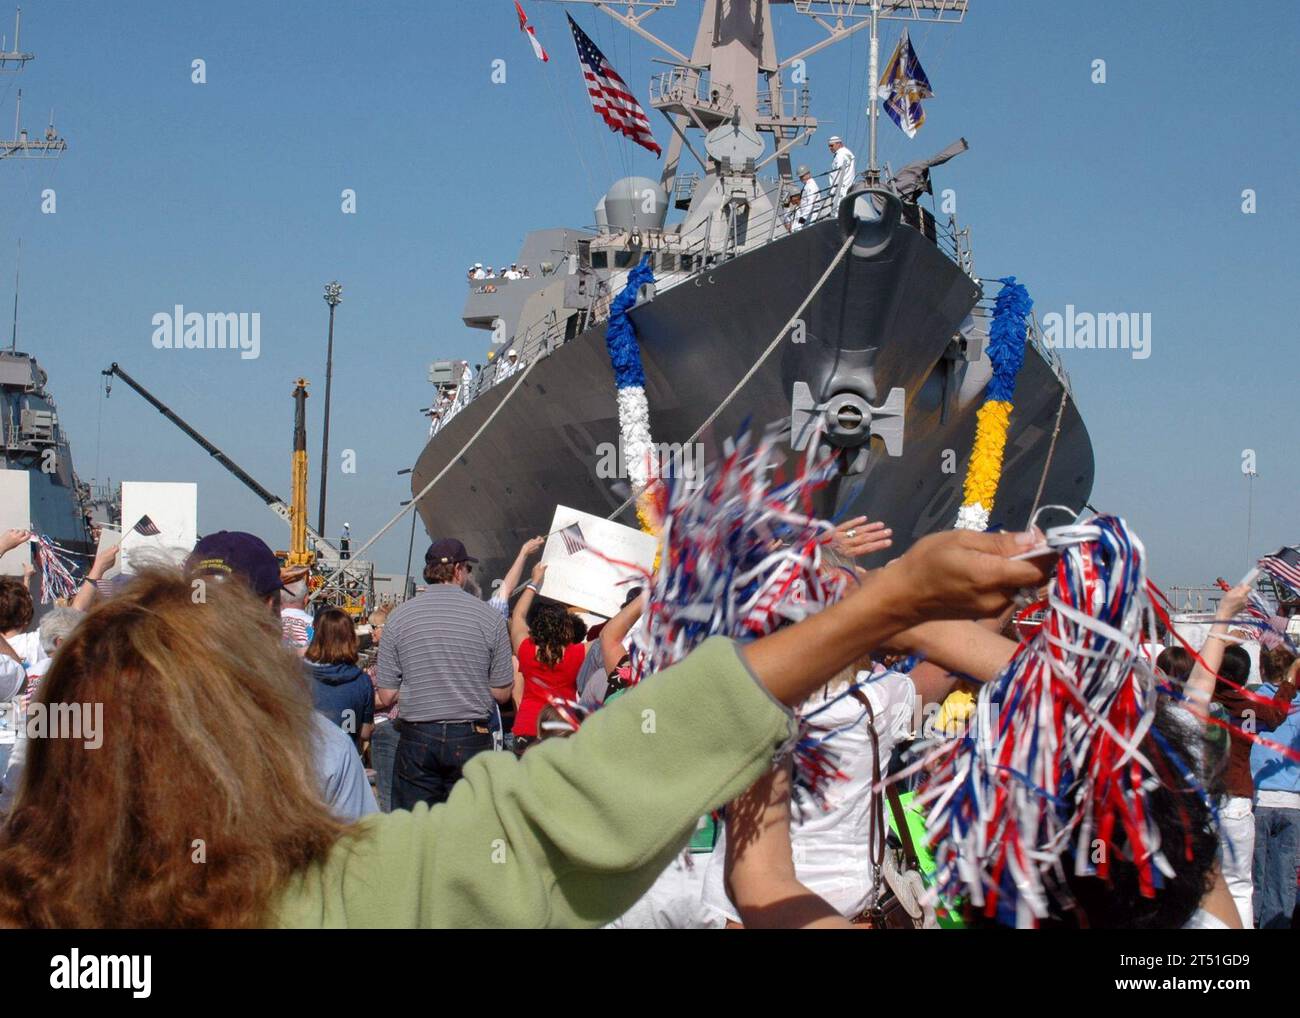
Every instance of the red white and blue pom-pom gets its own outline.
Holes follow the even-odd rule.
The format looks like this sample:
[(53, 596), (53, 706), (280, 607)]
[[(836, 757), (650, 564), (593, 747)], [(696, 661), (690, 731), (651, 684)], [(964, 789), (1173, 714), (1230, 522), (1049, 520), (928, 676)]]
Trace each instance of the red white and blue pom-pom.
[(663, 526), (661, 562), (650, 582), (643, 624), (634, 638), (632, 657), (634, 683), (679, 661), (710, 636), (722, 635), (737, 639), (754, 639), (800, 620), (839, 600), (852, 581), (847, 571), (823, 568), (822, 549), (834, 533), (834, 524), (812, 516), (812, 495), (832, 479), (837, 468), (832, 457), (802, 459), (796, 478), (784, 484), (773, 480), (784, 456), (778, 449), (779, 431), (770, 430), (757, 440), (746, 430), (695, 483), (672, 480)]
[(41, 583), (41, 604), (48, 604), (58, 599), (70, 598), (76, 593), (77, 585), (71, 571), (72, 565), (60, 555), (55, 544), (45, 535), (33, 535), (32, 542), (37, 546)]
[(1112, 860), (1125, 859), (1137, 868), (1140, 890), (1149, 896), (1172, 871), (1146, 800), (1160, 776), (1145, 738), (1155, 718), (1159, 691), (1156, 673), (1142, 648), (1151, 615), (1143, 545), (1120, 518), (1098, 515), (1058, 544), (1061, 554), (1049, 592), (1047, 614), (1039, 633), (1021, 646), (998, 678), (981, 689), (972, 722), (963, 737), (940, 745), (915, 765), (927, 772), (917, 802), (928, 810), (927, 828), (939, 871), (932, 896), (965, 897), (988, 916), (1025, 928), (1048, 916), (1063, 855), (1072, 855), (1075, 874), (1108, 879)]
[[(832, 479), (838, 469), (832, 456), (816, 457), (816, 443), (796, 465), (797, 476), (784, 484), (774, 479), (783, 462), (779, 430), (773, 428), (757, 439), (747, 430), (726, 448), (724, 457), (694, 483), (671, 480), (661, 537), (661, 559), (657, 573), (650, 579), (642, 627), (633, 632), (631, 680), (636, 682), (681, 660), (706, 639), (718, 634), (742, 641), (758, 638), (817, 612), (841, 599), (855, 580), (847, 570), (826, 565), (822, 553), (834, 533), (834, 523), (813, 516), (813, 494)], [(792, 746), (795, 785), (824, 807), (826, 784), (844, 777), (829, 739), (834, 735), (805, 720)]]

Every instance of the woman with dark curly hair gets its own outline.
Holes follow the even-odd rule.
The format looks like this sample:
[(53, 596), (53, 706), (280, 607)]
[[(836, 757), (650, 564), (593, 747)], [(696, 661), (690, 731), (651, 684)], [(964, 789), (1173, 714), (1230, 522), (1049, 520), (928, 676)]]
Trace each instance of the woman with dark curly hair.
[(532, 577), (517, 602), (510, 620), (510, 637), (517, 661), (514, 696), (517, 713), (513, 727), (515, 753), (520, 754), (538, 739), (538, 715), (552, 698), (573, 701), (577, 699), (576, 679), (585, 657), (585, 648), (574, 640), (576, 633), (572, 616), (564, 607), (554, 602), (534, 603), (545, 573), (545, 565), (539, 564), (533, 568)]

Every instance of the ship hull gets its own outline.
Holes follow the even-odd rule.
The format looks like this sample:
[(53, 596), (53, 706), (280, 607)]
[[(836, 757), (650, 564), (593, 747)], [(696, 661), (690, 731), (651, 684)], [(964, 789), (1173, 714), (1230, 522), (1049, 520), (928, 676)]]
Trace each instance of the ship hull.
[[(0, 468), (28, 474), (28, 503), (26, 519), (12, 519), (4, 525), (30, 529), (47, 538), (66, 552), (75, 553), (78, 566), (84, 568), (93, 552), (67, 438), (58, 422), (57, 408), (44, 389), (46, 375), (33, 358), (24, 353), (6, 351), (0, 358), (0, 414), (3, 418), (4, 447), (0, 452)], [(49, 424), (32, 425), (30, 421), (43, 417)]]
[[(879, 403), (893, 386), (907, 393), (903, 455), (887, 456), (877, 441), (864, 473), (844, 477), (828, 511), (883, 520), (894, 529), (893, 556), (927, 533), (952, 526), (962, 499), (961, 484), (974, 436), (975, 416), (989, 372), (987, 362), (946, 364), (943, 354), (980, 295), (974, 283), (921, 234), (905, 228), (884, 259), (846, 258), (834, 271), (801, 320), (701, 437), (707, 462), (748, 421), (759, 426), (790, 418), (792, 385), (803, 379), (817, 392), (821, 381), (855, 355), (872, 360)], [(539, 361), (507, 401), (515, 379), (505, 380), (471, 402), (431, 439), (413, 471), (413, 494), (443, 474), (419, 507), (428, 535), (459, 537), (480, 561), (484, 587), (503, 575), (524, 539), (546, 531), (557, 503), (604, 516), (621, 507), (628, 487), (608, 474), (619, 435), (615, 389), (602, 325), (582, 333)], [(740, 256), (658, 295), (631, 311), (644, 367), (654, 442), (684, 443), (709, 417), (774, 339), (833, 259), (842, 239), (836, 223), (828, 221)], [(1061, 380), (1032, 345), (1020, 373), (993, 523), (1023, 528), (1041, 484), (1041, 503), (1082, 507), (1092, 488), (1093, 460), (1088, 431)], [(443, 470), (494, 413), (494, 418), (450, 469)], [(619, 518), (635, 526), (631, 509)]]

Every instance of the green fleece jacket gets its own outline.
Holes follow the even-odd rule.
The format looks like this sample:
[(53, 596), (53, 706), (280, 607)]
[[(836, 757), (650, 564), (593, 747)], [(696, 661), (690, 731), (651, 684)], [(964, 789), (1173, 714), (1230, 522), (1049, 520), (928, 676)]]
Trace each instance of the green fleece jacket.
[(444, 928), (449, 927), (599, 927), (628, 910), (688, 842), (699, 817), (733, 799), (766, 771), (777, 749), (794, 734), (794, 717), (753, 678), (731, 641), (715, 637), (686, 658), (592, 715), (575, 736), (545, 740), (519, 760), (506, 753), (482, 753), (472, 759), (445, 804), (367, 817), (345, 836), (324, 860), (297, 875), (284, 890), (273, 913), (280, 927)]

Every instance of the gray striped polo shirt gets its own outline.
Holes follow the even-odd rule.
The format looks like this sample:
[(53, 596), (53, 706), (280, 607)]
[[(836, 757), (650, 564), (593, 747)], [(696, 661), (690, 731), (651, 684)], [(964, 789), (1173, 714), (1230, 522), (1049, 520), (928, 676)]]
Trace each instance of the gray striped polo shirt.
[(400, 691), (399, 718), (408, 721), (460, 721), (485, 719), (492, 715), (494, 700), (488, 687), (509, 687), (514, 681), (512, 650), (505, 621), (499, 611), (453, 584), (437, 584), (398, 607), (389, 617), (379, 648), (377, 682), (380, 688)]

